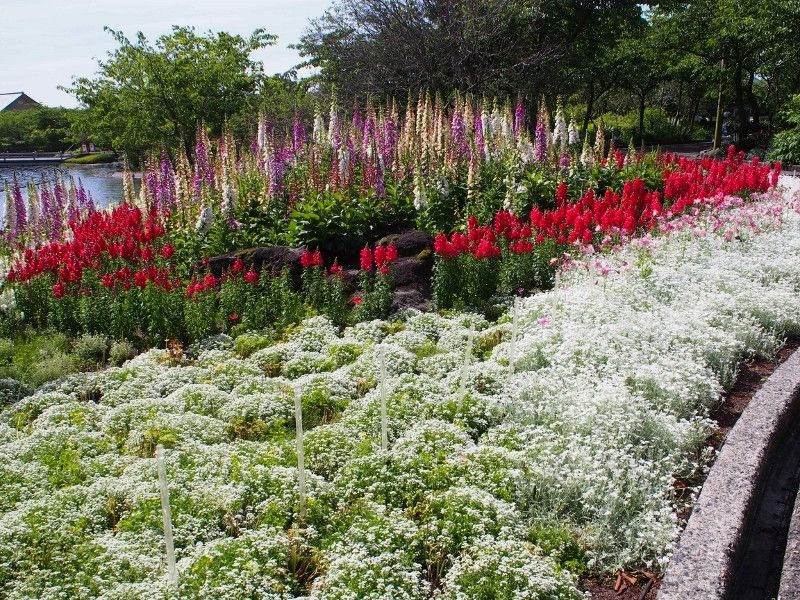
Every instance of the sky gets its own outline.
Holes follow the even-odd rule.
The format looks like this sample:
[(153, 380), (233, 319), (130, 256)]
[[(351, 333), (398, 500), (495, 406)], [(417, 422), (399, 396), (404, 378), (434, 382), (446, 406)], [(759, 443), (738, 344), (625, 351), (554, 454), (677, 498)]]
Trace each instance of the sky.
[(97, 59), (106, 59), (106, 53), (115, 47), (111, 35), (103, 30), (104, 26), (121, 31), (131, 40), (140, 30), (152, 41), (161, 34), (169, 32), (172, 25), (192, 25), (200, 32), (211, 30), (247, 35), (259, 27), (278, 36), (276, 44), (253, 54), (253, 58), (263, 61), (267, 74), (284, 72), (300, 62), (299, 54), (288, 46), (298, 41), (309, 19), (321, 15), (330, 4), (330, 0), (136, 0), (131, 2), (123, 0), (0, 0), (0, 93), (23, 91), (34, 99), (46, 105), (71, 107), (78, 106), (74, 98), (58, 89), (59, 85), (69, 86), (73, 76), (92, 76), (96, 71)]

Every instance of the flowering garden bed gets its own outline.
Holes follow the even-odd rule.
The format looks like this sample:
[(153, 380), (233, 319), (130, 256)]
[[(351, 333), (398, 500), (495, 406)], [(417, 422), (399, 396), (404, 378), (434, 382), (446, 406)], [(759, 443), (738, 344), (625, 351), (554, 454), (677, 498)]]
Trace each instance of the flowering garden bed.
[[(395, 139), (386, 120), (344, 128), (332, 118), (327, 138), (308, 142), (296, 127), (290, 147), (259, 139), (254, 154), (237, 157), (228, 140), (211, 156), (201, 136), (193, 179), (165, 159), (147, 173), (142, 198), (101, 213), (77, 198), (67, 237), (61, 240), (71, 205), (45, 190), (32, 213), (14, 193), (6, 244), (12, 258), (5, 286), (15, 294), (7, 325), (131, 338), (144, 352), (120, 366), (70, 375), (29, 391), (0, 411), (0, 592), (8, 598), (170, 598), (579, 599), (581, 577), (636, 570), (660, 573), (668, 561), (694, 490), (714, 456), (704, 443), (715, 427), (710, 415), (744, 359), (773, 356), (787, 335), (800, 335), (800, 220), (795, 199), (773, 189), (780, 167), (747, 162), (733, 150), (725, 160), (690, 161), (666, 155), (592, 154), (587, 143), (578, 160), (564, 125), (550, 148), (540, 113), (535, 141), (525, 138), (524, 113), (488, 128), (466, 103), (449, 117), (448, 153), (434, 153), (438, 136), (403, 129)], [(235, 249), (243, 235), (252, 245), (278, 199), (291, 203), (293, 186), (314, 189), (323, 164), (338, 166), (345, 155), (359, 167), (335, 182), (350, 193), (364, 188), (381, 197), (396, 184), (417, 200), (418, 225), (435, 234), (432, 289), (438, 313), (407, 310), (390, 315), (392, 279), (398, 252), (391, 243), (363, 246), (358, 257), (323, 253), (323, 239), (298, 253), (300, 275), (261, 269), (234, 257), (224, 273), (197, 272), (203, 258)], [(514, 153), (524, 166), (515, 184), (544, 172), (554, 183), (539, 201), (514, 188), (510, 204), (493, 205), (487, 177)], [(472, 195), (439, 226), (449, 195), (434, 201), (429, 193), (441, 172), (426, 163), (442, 156), (454, 189), (461, 178), (482, 179), (484, 205)], [(156, 448), (164, 448), (177, 566), (177, 585), (167, 579)], [(270, 201), (255, 211), (245, 197), (260, 185)], [(278, 204), (291, 229), (304, 213)], [(358, 270), (356, 290), (345, 286), (343, 267)], [(420, 164), (410, 173), (403, 168), (409, 151)]]

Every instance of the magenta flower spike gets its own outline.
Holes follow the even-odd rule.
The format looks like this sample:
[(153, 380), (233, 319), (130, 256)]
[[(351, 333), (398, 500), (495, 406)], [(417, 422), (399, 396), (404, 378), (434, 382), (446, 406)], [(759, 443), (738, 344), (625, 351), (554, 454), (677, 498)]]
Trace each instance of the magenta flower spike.
[(468, 151), (468, 143), (466, 137), (466, 128), (461, 111), (455, 109), (451, 121), (451, 135), (454, 146), (459, 156), (465, 156)]
[(526, 124), (526, 114), (521, 95), (519, 96), (516, 105), (514, 119), (514, 132), (516, 140), (518, 141), (525, 130)]
[(16, 175), (14, 173), (13, 178), (12, 198), (13, 196), (14, 209), (16, 217), (15, 220), (19, 235), (25, 233), (28, 224), (26, 207)]
[(535, 160), (540, 163), (545, 161), (547, 153), (548, 139), (548, 131), (542, 113), (540, 112), (535, 132), (534, 157)]

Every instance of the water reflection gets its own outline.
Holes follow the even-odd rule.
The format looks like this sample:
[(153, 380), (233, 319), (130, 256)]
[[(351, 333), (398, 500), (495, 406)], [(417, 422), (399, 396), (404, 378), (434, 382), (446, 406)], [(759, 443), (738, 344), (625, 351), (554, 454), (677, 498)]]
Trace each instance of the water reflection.
[[(122, 196), (122, 173), (117, 165), (88, 165), (84, 166), (70, 165), (54, 165), (30, 165), (10, 167), (0, 166), (0, 214), (3, 210), (5, 187), (11, 181), (14, 174), (17, 176), (23, 195), (27, 197), (27, 183), (32, 180), (39, 186), (43, 178), (50, 187), (57, 177), (62, 177), (66, 183), (72, 177), (77, 185), (79, 180), (95, 202), (96, 206), (103, 207), (113, 203), (121, 202)], [(138, 190), (138, 179), (135, 183)]]

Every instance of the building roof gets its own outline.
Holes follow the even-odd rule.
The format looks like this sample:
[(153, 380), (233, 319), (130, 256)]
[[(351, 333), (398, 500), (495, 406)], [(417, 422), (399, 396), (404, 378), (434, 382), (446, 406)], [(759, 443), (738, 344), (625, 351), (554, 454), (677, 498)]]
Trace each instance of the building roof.
[(23, 92), (11, 92), (9, 93), (0, 93), (0, 111), (23, 110), (39, 106), (40, 104)]

